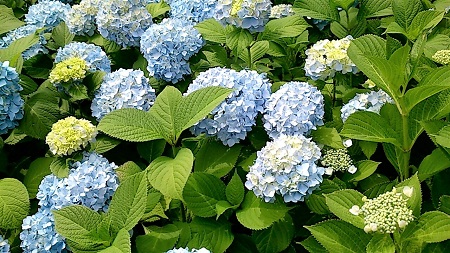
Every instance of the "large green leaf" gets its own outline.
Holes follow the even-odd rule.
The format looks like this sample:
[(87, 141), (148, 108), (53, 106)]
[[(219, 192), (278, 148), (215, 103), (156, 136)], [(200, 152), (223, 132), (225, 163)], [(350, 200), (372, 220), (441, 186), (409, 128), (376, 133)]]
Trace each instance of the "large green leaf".
[(305, 0), (295, 0), (293, 7), (297, 9), (295, 9), (296, 14), (322, 20), (334, 20), (339, 21), (339, 13), (336, 6), (332, 1), (324, 0), (317, 0), (313, 1)]
[(247, 51), (247, 47), (249, 47), (253, 41), (253, 37), (249, 31), (245, 29), (237, 28), (227, 34), (226, 39), (226, 43), (229, 48), (237, 55), (239, 55), (243, 50)]
[(12, 9), (4, 5), (0, 5), (0, 23), (2, 24), (0, 28), (0, 34), (2, 34), (8, 32), (21, 26), (25, 24), (25, 22), (21, 21), (17, 18), (16, 18)]
[(392, 3), (392, 8), (394, 13), (394, 17), (397, 24), (399, 24), (402, 28), (406, 29), (409, 27), (413, 20), (418, 14), (422, 9), (422, 4), (420, 0), (393, 0)]
[(432, 212), (427, 212), (420, 216), (417, 223), (414, 228), (413, 233), (409, 235), (408, 240), (421, 240), (428, 243), (434, 243), (439, 242), (450, 239), (450, 233), (447, 231), (450, 231), (450, 215), (444, 213), (439, 211), (430, 211)]
[(51, 162), (52, 164), (53, 158), (47, 157), (41, 157), (43, 158), (38, 158), (31, 163), (24, 178), (23, 183), (27, 189), (30, 199), (32, 199), (36, 197), (40, 183), (45, 176), (51, 174), (50, 167)]
[(119, 140), (115, 139), (108, 136), (102, 135), (97, 135), (94, 143), (91, 143), (91, 149), (97, 153), (100, 154), (104, 153), (114, 148), (120, 144), (122, 142)]
[(349, 189), (345, 189), (347, 190), (342, 190), (331, 193), (325, 195), (327, 205), (330, 211), (338, 217), (343, 220), (359, 228), (364, 228), (364, 221), (363, 217), (352, 214), (349, 210), (355, 205), (361, 207), (364, 203), (362, 199), (364, 195), (355, 190)]
[(121, 229), (118, 233), (111, 246), (107, 248), (100, 251), (98, 252), (101, 253), (131, 253), (131, 248), (130, 233), (125, 229)]
[(225, 43), (226, 41), (227, 34), (226, 30), (219, 22), (212, 18), (203, 21), (197, 24), (195, 27), (201, 34), (204, 39), (210, 41), (218, 43)]
[(223, 253), (231, 244), (233, 240), (234, 236), (231, 230), (231, 225), (228, 221), (220, 219), (218, 220), (195, 217), (190, 224), (191, 232), (191, 239), (187, 245), (190, 249), (194, 248), (199, 249), (203, 247), (215, 253)]
[(187, 207), (194, 213), (192, 214), (202, 217), (212, 217), (216, 215), (216, 204), (222, 200), (226, 200), (225, 190), (226, 188), (224, 183), (218, 178), (212, 175), (200, 172), (195, 172), (190, 175), (187, 181), (183, 191), (183, 198), (186, 203)]
[(306, 227), (312, 234), (316, 240), (320, 242), (329, 252), (333, 252), (364, 253), (367, 251), (365, 249), (370, 240), (372, 236), (366, 233), (361, 229), (357, 229), (350, 224), (340, 220), (327, 220), (329, 221), (322, 222), (315, 225)]
[(294, 37), (298, 36), (306, 30), (310, 26), (304, 19), (296, 15), (291, 16), (279, 19), (274, 19), (270, 21), (265, 25), (265, 30), (260, 34), (260, 39), (269, 41), (273, 41), (281, 38), (290, 37)]
[(391, 2), (392, 1), (378, 0), (362, 0), (360, 1), (361, 5), (360, 10), (358, 14), (358, 18), (368, 18), (375, 17), (379, 16), (392, 15)]
[(256, 230), (267, 228), (277, 221), (284, 217), (290, 208), (286, 207), (283, 203), (278, 202), (272, 203), (267, 203), (263, 200), (255, 196), (253, 192), (247, 192), (247, 193), (241, 205), (241, 209), (237, 210), (236, 215), (239, 222), (244, 226), (251, 229)]
[(231, 179), (226, 187), (226, 197), (229, 202), (234, 205), (240, 205), (244, 198), (245, 191), (244, 189), (244, 185), (236, 170)]
[(450, 126), (445, 126), (434, 135), (435, 141), (438, 144), (446, 148), (450, 148)]
[(259, 252), (263, 253), (267, 253), (280, 252), (288, 247), (294, 235), (294, 224), (291, 217), (287, 213), (284, 218), (274, 223), (273, 225), (266, 229), (253, 232), (252, 237), (253, 241), (255, 242)]
[(151, 14), (152, 18), (155, 18), (159, 16), (164, 14), (170, 10), (170, 6), (164, 1), (159, 1), (161, 2), (151, 2), (148, 4), (146, 6), (147, 11)]
[(429, 178), (443, 170), (450, 168), (450, 160), (448, 157), (441, 149), (437, 148), (429, 155), (424, 158), (419, 166), (418, 171), (418, 176), (421, 182)]
[(395, 246), (389, 234), (375, 234), (367, 246), (367, 253), (395, 253)]
[(369, 160), (363, 160), (356, 163), (357, 171), (353, 174), (349, 174), (351, 173), (344, 174), (344, 176), (342, 179), (350, 182), (355, 181), (360, 181), (368, 177), (374, 173), (379, 165), (380, 165), (380, 162), (377, 162)]
[(155, 227), (157, 226), (146, 227), (146, 235), (140, 235), (136, 237), (136, 247), (138, 253), (151, 252), (165, 252), (171, 249), (173, 249), (180, 235), (180, 229), (176, 226), (172, 224), (169, 224), (163, 227)]
[(238, 145), (234, 145), (233, 147), (228, 147), (224, 145), (220, 142), (215, 140), (206, 140), (199, 150), (196, 154), (196, 159), (194, 169), (197, 172), (205, 172), (216, 176), (220, 178), (224, 176), (230, 172), (233, 168), (238, 158), (242, 146)]
[(329, 253), (313, 236), (309, 236), (309, 237), (301, 242), (300, 243), (308, 252), (313, 253)]
[(52, 37), (58, 47), (63, 47), (71, 42), (72, 42), (73, 39), (75, 35), (71, 33), (65, 22), (62, 22), (52, 30)]
[(26, 187), (18, 180), (13, 178), (6, 178), (0, 180), (0, 229), (13, 229), (20, 228), (22, 221), (28, 214), (30, 208), (30, 204), (29, 197)]
[(37, 43), (38, 43), (39, 39), (38, 35), (34, 34), (31, 34), (31, 35), (18, 39), (12, 42), (7, 48), (1, 49), (0, 50), (0, 61), (10, 61), (10, 66), (15, 67), (16, 67), (17, 72), (19, 72), (19, 74), (22, 67), (23, 61), (21, 57), (22, 52), (26, 51), (29, 48)]
[(336, 129), (337, 128), (318, 127), (317, 130), (311, 131), (311, 135), (315, 142), (329, 146), (333, 148), (338, 149), (344, 148), (342, 139)]
[(411, 197), (408, 200), (408, 205), (412, 210), (414, 215), (417, 217), (420, 215), (421, 211), (422, 198), (422, 194), (420, 182), (418, 177), (416, 173), (415, 175), (404, 181), (396, 185), (396, 188), (401, 192), (404, 186), (413, 187), (413, 192)]
[(414, 18), (410, 26), (407, 27), (406, 31), (408, 34), (410, 38), (414, 38), (414, 39), (418, 37), (420, 33), (429, 30), (433, 28), (441, 21), (444, 16), (444, 12), (440, 11), (428, 10), (424, 11), (422, 11), (417, 14)]

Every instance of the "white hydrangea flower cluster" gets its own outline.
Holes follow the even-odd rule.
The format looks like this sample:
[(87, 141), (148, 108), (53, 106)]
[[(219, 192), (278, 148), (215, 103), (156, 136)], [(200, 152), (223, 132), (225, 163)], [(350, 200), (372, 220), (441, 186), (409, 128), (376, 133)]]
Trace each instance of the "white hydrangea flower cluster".
[(440, 64), (445, 65), (450, 64), (450, 50), (438, 50), (432, 57), (433, 61), (434, 61)]
[(412, 211), (408, 206), (407, 202), (413, 193), (413, 188), (405, 185), (402, 192), (398, 192), (395, 187), (390, 191), (380, 195), (373, 199), (367, 199), (367, 197), (363, 197), (364, 203), (360, 209), (356, 204), (349, 211), (355, 215), (363, 215), (365, 224), (364, 231), (367, 233), (371, 232), (388, 233), (394, 233), (399, 228), (401, 229), (406, 227), (414, 218)]
[(168, 251), (165, 253), (211, 253), (210, 251), (204, 248), (198, 249), (199, 250), (195, 249), (189, 250), (189, 248), (177, 248), (179, 249), (174, 248), (174, 249)]
[(330, 175), (334, 172), (341, 171), (347, 171), (352, 174), (356, 172), (357, 168), (354, 166), (351, 158), (347, 151), (348, 150), (344, 148), (342, 149), (326, 149), (321, 159), (321, 164), (326, 167), (326, 169), (325, 173), (329, 175)]
[(272, 7), (271, 12), (269, 17), (272, 18), (277, 19), (294, 15), (295, 13), (292, 8), (292, 5), (290, 4), (279, 4)]
[(379, 113), (382, 107), (386, 103), (395, 103), (392, 99), (387, 93), (382, 90), (377, 91), (373, 91), (366, 93), (358, 94), (353, 98), (346, 104), (341, 108), (341, 117), (343, 122), (345, 122), (349, 116), (357, 111), (368, 111), (372, 112)]
[(353, 37), (351, 35), (339, 40), (329, 40), (327, 39), (319, 41), (310, 48), (306, 50), (307, 59), (305, 61), (304, 69), (306, 73), (305, 75), (315, 80), (325, 80), (334, 77), (335, 73), (339, 72), (343, 74), (350, 73), (356, 73), (359, 71), (355, 64), (350, 60), (347, 54), (347, 50)]
[(73, 5), (70, 11), (68, 11), (66, 23), (72, 33), (78, 35), (85, 35), (92, 36), (97, 28), (96, 23), (96, 15), (98, 11), (100, 3), (100, 0), (82, 0), (79, 4)]
[(323, 180), (324, 168), (316, 165), (317, 160), (320, 159), (321, 153), (319, 147), (309, 138), (302, 136), (290, 136), (282, 135), (270, 142), (268, 142), (264, 148), (257, 152), (257, 158), (254, 164), (250, 168), (250, 172), (246, 175), (247, 180), (245, 183), (246, 188), (253, 191), (256, 196), (262, 198), (267, 202), (271, 202), (275, 201), (275, 195), (278, 194), (283, 196), (285, 202), (295, 202), (302, 201), (317, 188)]

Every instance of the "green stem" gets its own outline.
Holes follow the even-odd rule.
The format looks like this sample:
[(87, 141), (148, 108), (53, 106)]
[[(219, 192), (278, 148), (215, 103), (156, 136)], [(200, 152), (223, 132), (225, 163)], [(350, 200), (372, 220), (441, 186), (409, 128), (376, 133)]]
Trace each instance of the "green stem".
[(408, 115), (403, 113), (402, 118), (402, 130), (403, 136), (402, 151), (401, 155), (400, 172), (401, 179), (402, 181), (407, 179), (408, 177), (409, 179), (409, 164), (411, 152), (411, 144), (409, 138), (409, 134)]
[(248, 54), (248, 61), (249, 59), (248, 65), (249, 69), (253, 69), (253, 64), (251, 56), (250, 45), (248, 48), (247, 46)]

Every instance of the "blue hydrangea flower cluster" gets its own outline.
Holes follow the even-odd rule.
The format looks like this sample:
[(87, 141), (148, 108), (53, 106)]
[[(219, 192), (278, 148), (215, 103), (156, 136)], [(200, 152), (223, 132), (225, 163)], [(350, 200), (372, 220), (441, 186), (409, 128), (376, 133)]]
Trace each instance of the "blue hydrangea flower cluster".
[(65, 21), (67, 13), (69, 12), (71, 8), (70, 5), (63, 3), (59, 1), (46, 0), (42, 0), (35, 4), (30, 6), (27, 14), (25, 14), (25, 20), (28, 25), (35, 25), (39, 29), (44, 27), (50, 30), (58, 25), (63, 21)]
[(41, 208), (38, 212), (33, 215), (27, 217), (23, 220), (22, 227), (22, 231), (19, 236), (21, 241), (20, 247), (22, 248), (23, 252), (56, 253), (67, 252), (66, 245), (63, 237), (57, 233), (54, 222), (54, 218), (52, 214), (49, 209)]
[(181, 248), (175, 249), (175, 248), (173, 249), (165, 252), (168, 253), (210, 253), (210, 251), (204, 248), (198, 249), (199, 250), (195, 249), (189, 250), (189, 248)]
[[(33, 25), (26, 25), (15, 29), (7, 33), (4, 37), (0, 39), (0, 48), (6, 48), (13, 42), (17, 40), (25, 37), (35, 33), (37, 29), (37, 27)], [(42, 33), (41, 35), (40, 33), (39, 40), (37, 43), (26, 50), (22, 53), (22, 57), (26, 60), (40, 53), (47, 54), (48, 50), (43, 46), (47, 43)]]
[(204, 43), (200, 33), (194, 27), (192, 22), (186, 20), (175, 18), (168, 18), (163, 20), (160, 24), (155, 24), (145, 31), (141, 38), (141, 51), (148, 62), (147, 69), (152, 77), (170, 82), (175, 83), (181, 80), (183, 76), (191, 73), (190, 67), (188, 62), (189, 58), (195, 54), (200, 50)]
[(319, 41), (310, 48), (306, 50), (307, 59), (305, 61), (304, 69), (306, 73), (305, 75), (315, 80), (326, 80), (331, 77), (334, 77), (335, 73), (339, 72), (343, 74), (350, 73), (356, 73), (359, 71), (355, 64), (350, 59), (347, 54), (347, 50), (353, 37), (349, 36), (339, 40), (329, 40), (327, 39)]
[(71, 169), (67, 178), (59, 179), (53, 175), (49, 175), (44, 178), (41, 183), (37, 195), (37, 199), (39, 199), (39, 204), (42, 208), (53, 209), (57, 210), (65, 206), (76, 204), (84, 205), (96, 211), (107, 211), (110, 200), (118, 186), (118, 178), (115, 172), (117, 167), (114, 163), (110, 163), (106, 158), (96, 153), (87, 153), (85, 152), (81, 161), (76, 162), (71, 165)]
[(10, 253), (10, 246), (7, 239), (4, 239), (0, 234), (0, 253)]
[(191, 93), (202, 88), (213, 86), (219, 86), (233, 89), (233, 91), (224, 102), (223, 102), (211, 112), (211, 116), (202, 120), (190, 129), (196, 135), (205, 134), (209, 136), (216, 136), (225, 145), (232, 146), (241, 140), (245, 139), (247, 134), (256, 123), (256, 117), (258, 113), (262, 113), (265, 105), (271, 94), (271, 84), (264, 74), (259, 74), (255, 71), (243, 70), (239, 72), (229, 69), (217, 67), (208, 70), (199, 74), (198, 76), (188, 88), (187, 94)]
[(70, 58), (77, 57), (85, 60), (89, 68), (89, 71), (93, 72), (99, 70), (107, 72), (111, 72), (111, 62), (108, 58), (105, 52), (98, 46), (92, 44), (88, 44), (83, 42), (72, 42), (63, 48), (59, 48), (55, 59), (55, 63), (61, 62)]
[(112, 111), (122, 108), (134, 108), (146, 111), (148, 111), (153, 104), (156, 98), (155, 91), (149, 84), (149, 82), (141, 70), (121, 69), (108, 74), (104, 78), (100, 87), (96, 92), (91, 106), (92, 116), (97, 118), (99, 120)]
[(78, 35), (85, 35), (92, 36), (97, 28), (96, 23), (96, 17), (100, 4), (100, 0), (82, 0), (79, 4), (73, 5), (71, 9), (67, 14), (66, 23), (71, 33)]
[(23, 89), (19, 83), (19, 76), (15, 69), (9, 66), (9, 61), (0, 62), (0, 134), (5, 134), (11, 129), (15, 128), (18, 124), (18, 120), (23, 118), (23, 113), (24, 100), (20, 96), (19, 92)]
[(271, 12), (272, 4), (270, 0), (218, 0), (218, 3), (216, 9), (215, 19), (219, 21), (224, 25), (229, 24), (246, 29), (247, 29), (251, 32), (261, 32), (264, 30), (265, 24), (269, 21), (269, 17)]
[(256, 196), (262, 198), (267, 202), (272, 202), (276, 200), (275, 194), (283, 196), (285, 202), (295, 202), (302, 201), (308, 196), (317, 188), (323, 180), (322, 176), (326, 170), (322, 167), (316, 165), (321, 156), (321, 152), (318, 146), (308, 138), (301, 135), (297, 136), (291, 136), (281, 135), (272, 141), (267, 143), (261, 150), (257, 152), (257, 158), (246, 177), (247, 181), (245, 183), (246, 188), (253, 191)]
[(366, 93), (358, 94), (353, 98), (346, 104), (341, 108), (341, 119), (345, 122), (350, 115), (357, 111), (368, 111), (372, 112), (379, 113), (382, 107), (386, 103), (394, 103), (392, 99), (386, 92), (380, 90), (378, 91), (373, 91)]
[(292, 8), (292, 5), (290, 4), (280, 4), (273, 6), (270, 13), (270, 18), (278, 19), (294, 15), (295, 13)]
[(272, 94), (268, 101), (264, 111), (263, 121), (265, 130), (271, 138), (277, 138), (280, 134), (291, 135), (306, 135), (310, 133), (310, 131), (316, 129), (316, 126), (320, 126), (324, 124), (323, 120), (324, 112), (324, 103), (322, 94), (316, 87), (312, 86), (305, 82), (290, 82), (283, 85), (279, 90)]
[(169, 0), (165, 1), (170, 5), (171, 10), (170, 11), (170, 16), (174, 18), (185, 19), (197, 23), (202, 21), (213, 17), (215, 13), (215, 9), (217, 4), (217, 0)]

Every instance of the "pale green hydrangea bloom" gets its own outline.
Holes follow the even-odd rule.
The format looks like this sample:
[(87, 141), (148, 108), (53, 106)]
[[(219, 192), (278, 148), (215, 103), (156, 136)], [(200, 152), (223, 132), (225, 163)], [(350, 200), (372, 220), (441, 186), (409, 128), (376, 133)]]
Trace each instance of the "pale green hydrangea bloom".
[(450, 50), (438, 50), (432, 57), (433, 61), (434, 61), (440, 64), (445, 65), (449, 64), (450, 62)]
[(402, 192), (398, 192), (395, 187), (389, 192), (384, 193), (373, 199), (368, 199), (364, 196), (363, 199), (364, 203), (361, 208), (355, 204), (349, 211), (356, 216), (362, 214), (365, 224), (364, 231), (367, 233), (371, 232), (388, 233), (394, 233), (399, 228), (401, 229), (407, 226), (414, 218), (412, 211), (408, 206), (407, 201), (412, 196), (413, 188), (408, 186), (404, 186)]
[(46, 136), (46, 142), (49, 146), (51, 152), (55, 155), (71, 155), (74, 151), (81, 150), (81, 147), (85, 147), (88, 143), (94, 141), (97, 134), (96, 127), (89, 121), (85, 119), (77, 119), (71, 116), (54, 123), (52, 126), (51, 132)]
[(55, 67), (51, 72), (49, 76), (49, 81), (54, 84), (57, 83), (66, 83), (70, 81), (75, 81), (83, 79), (86, 75), (88, 68), (86, 61), (77, 57), (73, 57), (58, 63)]
[(324, 152), (321, 160), (321, 164), (325, 167), (326, 167), (325, 173), (329, 175), (330, 175), (334, 172), (339, 171), (347, 171), (352, 174), (356, 172), (357, 168), (354, 166), (351, 158), (347, 151), (347, 149), (328, 149), (323, 151)]

